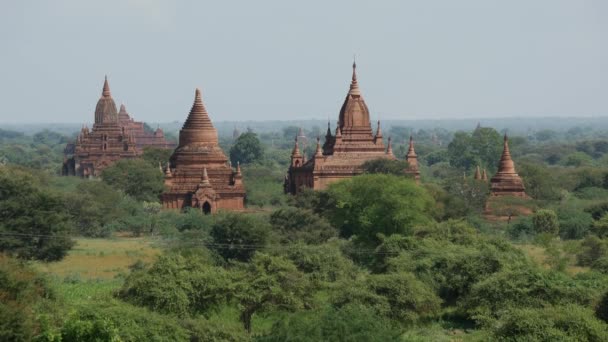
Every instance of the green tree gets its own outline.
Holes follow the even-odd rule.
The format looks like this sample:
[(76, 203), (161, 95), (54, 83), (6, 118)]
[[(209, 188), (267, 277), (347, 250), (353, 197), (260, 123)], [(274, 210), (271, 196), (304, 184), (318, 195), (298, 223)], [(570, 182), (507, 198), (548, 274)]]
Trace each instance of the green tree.
[(398, 176), (405, 176), (405, 171), (408, 167), (407, 161), (385, 159), (383, 158), (378, 159), (370, 160), (364, 163), (362, 167), (366, 173), (375, 174), (390, 174)]
[(212, 249), (227, 260), (234, 259), (240, 261), (247, 261), (252, 257), (256, 250), (261, 249), (265, 246), (269, 238), (270, 226), (266, 220), (256, 215), (252, 215), (233, 213), (221, 213), (212, 225), (210, 234), (213, 239), (213, 244)]
[(51, 192), (43, 187), (31, 174), (20, 169), (6, 166), (0, 166), (0, 252), (5, 252), (23, 259), (37, 259), (47, 261), (53, 261), (62, 259), (72, 247), (74, 243), (69, 236), (72, 225), (69, 215), (60, 196)]
[(419, 186), (412, 180), (396, 176), (379, 175), (363, 175), (339, 182), (331, 184), (327, 190), (327, 194), (334, 206), (327, 209), (325, 214), (334, 227), (340, 229), (342, 235), (346, 237), (356, 235), (360, 242), (376, 244), (378, 240), (377, 233), (388, 235), (397, 233), (402, 234), (410, 234), (415, 226), (428, 224), (432, 222), (433, 199), (423, 187)]
[(247, 331), (251, 332), (251, 321), (254, 314), (266, 311), (281, 310), (291, 311), (308, 307), (311, 301), (312, 294), (310, 290), (310, 283), (303, 273), (297, 270), (296, 266), (288, 260), (260, 253), (256, 253), (250, 262), (242, 265), (242, 276), (235, 285), (235, 290), (233, 294), (239, 304), (241, 322)]
[(101, 177), (104, 182), (120, 190), (138, 200), (151, 202), (157, 201), (164, 188), (164, 176), (159, 169), (158, 166), (154, 166), (142, 159), (122, 159), (103, 170)]
[(538, 233), (546, 233), (552, 235), (556, 235), (559, 231), (559, 222), (557, 216), (554, 211), (546, 209), (541, 209), (534, 213), (532, 220), (534, 229)]
[(275, 342), (290, 341), (294, 342), (317, 341), (337, 342), (348, 341), (389, 342), (401, 341), (400, 336), (400, 331), (395, 328), (388, 319), (379, 316), (370, 308), (363, 305), (352, 304), (338, 308), (328, 307), (321, 311), (300, 312), (284, 317), (273, 325), (271, 331), (265, 336), (257, 339), (262, 342)]
[(240, 162), (242, 164), (248, 164), (253, 162), (262, 160), (264, 154), (264, 150), (262, 145), (256, 134), (252, 132), (247, 132), (240, 135), (237, 139), (235, 143), (230, 149), (229, 153), (232, 164), (235, 165)]
[(608, 214), (604, 214), (601, 218), (593, 223), (593, 228), (592, 230), (594, 234), (601, 238), (604, 238), (608, 236)]
[(144, 147), (143, 152), (142, 158), (152, 166), (157, 168), (159, 168), (159, 164), (164, 167), (167, 162), (168, 162), (170, 157), (173, 152), (171, 149), (164, 149), (152, 147)]
[(494, 128), (481, 127), (471, 133), (461, 132), (456, 132), (452, 141), (448, 146), (448, 154), (451, 165), (462, 169), (469, 170), (479, 165), (483, 167), (494, 168), (501, 156), (503, 141), (499, 133)]
[(333, 237), (338, 235), (337, 229), (331, 226), (327, 220), (315, 214), (310, 210), (291, 207), (286, 207), (277, 210), (272, 213), (270, 217), (270, 223), (275, 231), (281, 233), (281, 239), (285, 242), (290, 242), (301, 241), (305, 243), (312, 244), (322, 243)]

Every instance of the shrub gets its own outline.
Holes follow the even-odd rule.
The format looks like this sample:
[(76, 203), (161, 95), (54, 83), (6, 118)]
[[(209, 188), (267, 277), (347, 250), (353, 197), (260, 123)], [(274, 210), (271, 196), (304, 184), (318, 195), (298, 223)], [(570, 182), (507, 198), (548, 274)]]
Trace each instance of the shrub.
[(270, 217), (270, 223), (275, 231), (278, 231), (281, 235), (282, 242), (292, 242), (299, 241), (310, 244), (315, 244), (322, 243), (333, 237), (338, 235), (337, 229), (333, 227), (323, 218), (306, 209), (300, 209), (292, 207), (288, 207), (279, 209), (273, 212)]
[(260, 216), (235, 213), (223, 213), (218, 215), (211, 228), (210, 234), (213, 239), (213, 244), (212, 249), (227, 260), (234, 259), (240, 261), (247, 261), (252, 257), (256, 250), (262, 249), (267, 242), (270, 230), (270, 226), (266, 220)]
[(537, 233), (546, 233), (552, 235), (556, 235), (559, 231), (559, 223), (556, 215), (554, 211), (545, 209), (541, 209), (534, 213), (532, 217), (532, 221), (534, 229)]
[(275, 342), (290, 341), (294, 342), (317, 341), (337, 342), (342, 341), (360, 341), (379, 342), (400, 341), (400, 332), (396, 330), (386, 318), (378, 316), (372, 309), (362, 305), (351, 304), (338, 308), (328, 307), (320, 311), (300, 312), (284, 317), (273, 325), (268, 335), (256, 339), (261, 342)]

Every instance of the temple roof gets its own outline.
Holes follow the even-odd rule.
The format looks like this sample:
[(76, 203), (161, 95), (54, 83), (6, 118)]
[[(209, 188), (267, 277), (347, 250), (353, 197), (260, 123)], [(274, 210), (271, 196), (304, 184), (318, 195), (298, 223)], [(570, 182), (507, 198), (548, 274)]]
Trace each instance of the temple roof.
[(201, 91), (197, 88), (195, 92), (195, 99), (189, 114), (180, 132), (180, 146), (184, 146), (189, 144), (218, 145), (218, 140), (217, 131), (214, 127), (210, 119), (206, 109), (202, 101)]
[(507, 133), (504, 136), (503, 148), (503, 152), (500, 160), (497, 174), (517, 174), (515, 169), (513, 160), (511, 158), (508, 142)]
[(124, 121), (128, 121), (131, 119), (128, 113), (124, 104), (121, 104), (120, 107), (118, 114), (118, 117), (119, 121), (123, 122)]
[(356, 64), (353, 62), (353, 72), (349, 91), (341, 108), (339, 118), (339, 124), (341, 131), (344, 136), (345, 140), (350, 140), (351, 134), (355, 140), (359, 140), (372, 139), (372, 130), (370, 120), (370, 115), (369, 110), (361, 94), (357, 79), (356, 68)]
[(101, 98), (98, 100), (95, 111), (95, 123), (97, 124), (114, 122), (118, 122), (118, 117), (116, 105), (111, 95), (109, 84), (106, 75), (104, 82)]

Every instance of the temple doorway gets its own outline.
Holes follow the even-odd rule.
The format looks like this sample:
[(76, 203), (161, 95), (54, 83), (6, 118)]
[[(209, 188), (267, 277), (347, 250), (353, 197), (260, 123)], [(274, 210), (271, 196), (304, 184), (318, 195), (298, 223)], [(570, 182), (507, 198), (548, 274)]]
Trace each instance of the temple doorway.
[(207, 201), (203, 204), (202, 209), (203, 213), (206, 215), (210, 214), (211, 212), (211, 205)]

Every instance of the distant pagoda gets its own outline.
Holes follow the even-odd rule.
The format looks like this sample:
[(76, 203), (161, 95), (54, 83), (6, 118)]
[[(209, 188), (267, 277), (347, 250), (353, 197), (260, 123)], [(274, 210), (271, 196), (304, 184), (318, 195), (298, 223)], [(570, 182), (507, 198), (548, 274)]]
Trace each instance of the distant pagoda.
[(173, 145), (165, 140), (163, 132), (159, 129), (153, 134), (144, 132), (143, 123), (132, 121), (123, 104), (119, 113), (117, 110), (116, 105), (111, 93), (108, 81), (106, 76), (103, 86), (102, 94), (97, 103), (94, 116), (95, 121), (91, 131), (87, 126), (83, 126), (75, 142), (67, 144), (64, 153), (64, 160), (61, 173), (66, 176), (77, 176), (86, 177), (99, 176), (103, 169), (120, 159), (135, 158), (143, 153), (143, 147), (150, 146), (162, 148), (169, 148)]
[(298, 136), (296, 138), (291, 157), (291, 164), (285, 178), (284, 189), (286, 193), (297, 194), (303, 187), (319, 190), (325, 189), (330, 183), (363, 173), (362, 165), (367, 161), (380, 158), (392, 160), (396, 159), (389, 144), (388, 151), (385, 147), (379, 121), (376, 134), (374, 135), (371, 127), (369, 110), (363, 98), (358, 84), (356, 72), (356, 66), (354, 62), (350, 87), (340, 111), (338, 125), (333, 136), (329, 124), (323, 147), (317, 137), (316, 152), (310, 160), (306, 160), (306, 156), (300, 152)]
[(228, 160), (218, 143), (218, 134), (211, 121), (203, 103), (200, 90), (196, 89), (194, 102), (187, 119), (179, 133), (179, 144), (173, 153), (168, 164), (164, 170), (165, 176), (165, 192), (161, 195), (164, 209), (182, 209), (186, 207), (198, 208), (205, 214), (214, 213), (220, 210), (243, 210), (245, 194), (240, 167), (237, 163), (236, 171), (228, 164)]
[(409, 146), (408, 151), (406, 155), (406, 159), (408, 163), (408, 167), (405, 171), (405, 173), (410, 175), (414, 178), (416, 182), (420, 182), (420, 173), (418, 165), (417, 156), (414, 147), (414, 141), (412, 136), (410, 134), (409, 142)]
[(527, 198), (528, 197), (525, 192), (525, 188), (522, 180), (515, 170), (515, 166), (510, 154), (507, 135), (505, 133), (504, 137), (503, 152), (501, 157), (496, 175), (492, 177), (490, 181), (491, 185), (491, 196), (511, 196)]

